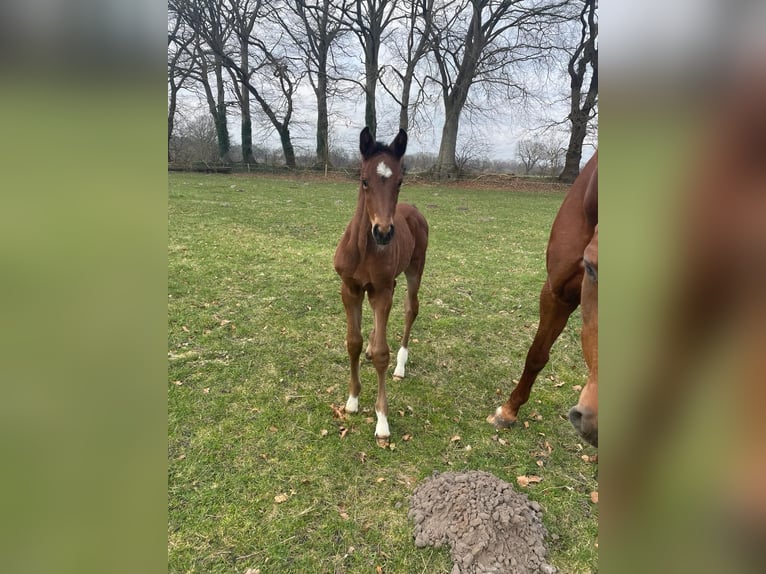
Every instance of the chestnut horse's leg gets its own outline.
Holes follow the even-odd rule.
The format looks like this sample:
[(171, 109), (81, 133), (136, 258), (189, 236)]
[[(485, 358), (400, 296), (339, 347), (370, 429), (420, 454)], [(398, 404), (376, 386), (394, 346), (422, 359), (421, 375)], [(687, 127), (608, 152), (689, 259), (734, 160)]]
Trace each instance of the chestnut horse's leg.
[(374, 337), (371, 343), (371, 357), (377, 373), (378, 381), (378, 392), (375, 407), (377, 420), (375, 435), (378, 445), (385, 448), (389, 443), (390, 432), (387, 418), (388, 410), (386, 391), (386, 379), (390, 358), (390, 350), (386, 338), (387, 324), (393, 300), (393, 285), (392, 287), (370, 291), (369, 298), (375, 317), (374, 322), (375, 326)]
[(341, 294), (347, 318), (347, 333), (345, 343), (350, 362), (349, 395), (344, 409), (348, 412), (353, 413), (358, 411), (359, 397), (361, 386), (359, 375), (360, 366), (359, 361), (363, 343), (361, 329), (362, 305), (364, 297), (364, 291), (357, 287), (348, 286), (344, 281), (341, 290)]
[(565, 327), (570, 316), (578, 305), (578, 301), (572, 302), (563, 300), (553, 293), (547, 279), (540, 293), (540, 306), (539, 325), (533, 342), (527, 354), (524, 369), (518, 384), (511, 394), (508, 400), (491, 415), (486, 419), (497, 427), (509, 427), (517, 421), (518, 410), (529, 398), (532, 386), (540, 372), (548, 362), (550, 349)]
[(400, 348), (397, 354), (397, 360), (395, 369), (393, 375), (394, 379), (402, 379), (405, 375), (405, 368), (408, 357), (408, 345), (412, 326), (419, 312), (419, 305), (418, 294), (424, 265), (424, 261), (412, 269), (405, 272), (407, 280), (407, 293), (405, 301), (405, 322), (403, 335)]

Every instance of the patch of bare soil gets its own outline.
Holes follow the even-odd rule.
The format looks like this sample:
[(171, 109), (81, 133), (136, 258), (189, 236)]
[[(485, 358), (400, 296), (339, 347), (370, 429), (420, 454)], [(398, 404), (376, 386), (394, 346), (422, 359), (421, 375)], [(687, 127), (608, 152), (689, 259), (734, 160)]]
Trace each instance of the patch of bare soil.
[(554, 574), (558, 570), (546, 562), (547, 549), (543, 540), (548, 533), (541, 522), (542, 508), (537, 502), (531, 501), (523, 494), (515, 492), (512, 485), (487, 472), (479, 471), (436, 473), (421, 483), (413, 493), (408, 517), (414, 522), (415, 543), (417, 547), (449, 545), (453, 563), (452, 574), (502, 573), (507, 574)]

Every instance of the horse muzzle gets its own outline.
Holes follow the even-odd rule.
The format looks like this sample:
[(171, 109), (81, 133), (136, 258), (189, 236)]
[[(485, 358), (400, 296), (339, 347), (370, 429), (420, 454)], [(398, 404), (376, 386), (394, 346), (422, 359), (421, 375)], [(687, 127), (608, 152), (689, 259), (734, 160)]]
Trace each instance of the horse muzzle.
[(394, 236), (395, 229), (393, 224), (389, 225), (387, 230), (383, 232), (379, 224), (375, 224), (372, 228), (372, 234), (375, 241), (378, 245), (383, 246), (387, 245), (390, 243)]
[(593, 446), (598, 448), (598, 429), (597, 414), (586, 407), (574, 406), (569, 410), (568, 417), (571, 423), (583, 439)]

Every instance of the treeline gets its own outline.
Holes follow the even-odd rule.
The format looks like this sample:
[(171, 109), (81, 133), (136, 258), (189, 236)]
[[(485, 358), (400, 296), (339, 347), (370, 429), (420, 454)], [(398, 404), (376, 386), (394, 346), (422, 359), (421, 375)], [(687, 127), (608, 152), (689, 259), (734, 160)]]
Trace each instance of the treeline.
[[(500, 110), (511, 115), (529, 100), (541, 97), (537, 77), (561, 78), (559, 89), (545, 92), (569, 99), (570, 142), (562, 145), (567, 165), (579, 162), (584, 140), (597, 109), (596, 0), (511, 0), (504, 2), (472, 0), (168, 0), (168, 161), (181, 161), (191, 153), (201, 158), (214, 145), (215, 161), (255, 163), (273, 160), (293, 168), (310, 157), (317, 168), (343, 164), (333, 128), (334, 110), (343, 102), (362, 95), (365, 116), (358, 119), (376, 133), (382, 99), (398, 111), (398, 126), (412, 133), (433, 124), (433, 108), (438, 105), (442, 124), (439, 150), (429, 169), (436, 178), (453, 178), (478, 159), (457, 141), (461, 125)], [(180, 122), (183, 91), (199, 94), (215, 134), (212, 142), (195, 133), (193, 121)], [(302, 118), (308, 117), (317, 137), (309, 154), (297, 148), (291, 131)], [(259, 148), (256, 134), (268, 131), (279, 135), (280, 155)], [(239, 117), (241, 149), (235, 154), (229, 132), (229, 118)]]

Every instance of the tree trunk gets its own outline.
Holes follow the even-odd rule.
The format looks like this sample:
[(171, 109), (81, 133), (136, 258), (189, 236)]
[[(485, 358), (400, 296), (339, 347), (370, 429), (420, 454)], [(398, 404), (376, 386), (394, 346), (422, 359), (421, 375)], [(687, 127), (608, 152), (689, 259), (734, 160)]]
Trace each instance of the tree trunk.
[(562, 182), (570, 184), (574, 182), (580, 171), (580, 165), (582, 157), (582, 150), (583, 144), (587, 131), (587, 115), (580, 112), (572, 116), (572, 126), (566, 156), (564, 168), (558, 179)]
[(399, 128), (408, 131), (409, 127), (409, 107), (410, 93), (412, 82), (412, 75), (408, 70), (403, 79), (403, 84), (401, 102), (399, 121)]
[(288, 168), (296, 168), (296, 162), (294, 150), (290, 136), (289, 128), (282, 126), (278, 130), (285, 159), (285, 163)]
[(167, 152), (168, 162), (172, 162), (171, 144), (174, 128), (174, 120), (177, 104), (177, 91), (174, 86), (171, 86), (170, 101), (168, 111), (168, 129), (167, 133), (168, 141), (168, 148)]
[(331, 166), (329, 155), (329, 125), (327, 101), (327, 78), (326, 71), (323, 69), (319, 71), (317, 82), (317, 86), (315, 91), (317, 100), (317, 136), (316, 146), (317, 166), (323, 168)]
[[(249, 91), (243, 82), (241, 85), (241, 118), (242, 161), (246, 164), (255, 164), (256, 162), (253, 154), (252, 143), (252, 124), (250, 108), (250, 95)], [(243, 72), (246, 76), (249, 74), (249, 63), (248, 46), (247, 41), (242, 41), (240, 49), (241, 64)]]
[(216, 128), (219, 159), (224, 163), (230, 163), (230, 142), (227, 123), (227, 117), (225, 101), (225, 89), (223, 75), (223, 67), (219, 58), (216, 58), (215, 69), (215, 74), (217, 86), (217, 101), (214, 114), (213, 115)]
[(365, 123), (372, 135), (374, 140), (376, 137), (377, 120), (376, 111), (377, 64), (377, 55), (376, 50), (369, 48), (365, 64)]
[(454, 109), (457, 106), (447, 106), (445, 121), (443, 128), (439, 153), (436, 164), (433, 169), (433, 175), (438, 180), (443, 180), (456, 179), (458, 175), (458, 167), (456, 161), (456, 145), (459, 126), (460, 108)]

